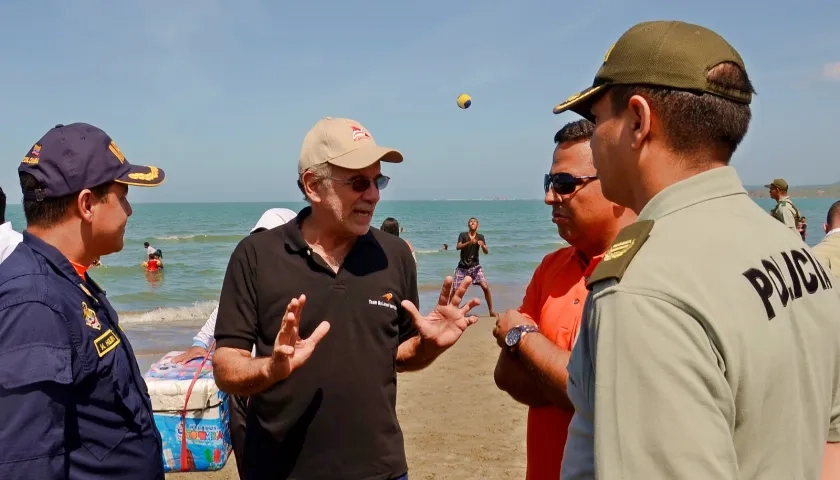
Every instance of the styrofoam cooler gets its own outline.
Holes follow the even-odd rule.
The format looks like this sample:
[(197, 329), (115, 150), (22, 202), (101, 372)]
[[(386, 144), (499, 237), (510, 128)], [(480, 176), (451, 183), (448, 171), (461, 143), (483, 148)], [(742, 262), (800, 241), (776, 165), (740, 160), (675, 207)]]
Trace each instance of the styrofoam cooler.
[(154, 413), (154, 420), (162, 438), (164, 468), (166, 472), (219, 470), (224, 467), (231, 452), (227, 394), (219, 390), (214, 381), (212, 369), (212, 355), (201, 368), (201, 372), (192, 390), (186, 406), (187, 469), (181, 470), (182, 434), (183, 436), (182, 415), (189, 387), (203, 359), (199, 358), (180, 365), (171, 362), (171, 358), (182, 352), (174, 351), (168, 353), (152, 365), (144, 377), (148, 387)]

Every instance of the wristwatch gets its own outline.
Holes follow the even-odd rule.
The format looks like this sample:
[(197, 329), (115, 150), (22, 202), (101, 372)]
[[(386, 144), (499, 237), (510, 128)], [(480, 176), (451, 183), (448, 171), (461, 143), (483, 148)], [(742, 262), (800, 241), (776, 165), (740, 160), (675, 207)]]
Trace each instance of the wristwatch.
[(514, 350), (527, 333), (535, 332), (539, 331), (538, 326), (531, 324), (527, 324), (523, 325), (519, 325), (511, 328), (505, 335), (505, 344), (510, 350)]

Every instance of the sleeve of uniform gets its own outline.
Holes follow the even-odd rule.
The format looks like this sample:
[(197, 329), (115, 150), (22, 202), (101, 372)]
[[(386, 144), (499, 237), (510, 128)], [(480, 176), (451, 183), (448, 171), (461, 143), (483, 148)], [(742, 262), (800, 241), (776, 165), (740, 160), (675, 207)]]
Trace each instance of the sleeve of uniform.
[(835, 393), (831, 415), (828, 439), (828, 443), (840, 443), (840, 384), (838, 384), (837, 390)]
[(253, 247), (246, 236), (237, 246), (231, 255), (222, 286), (214, 334), (218, 347), (228, 347), (242, 350), (251, 351), (257, 337), (256, 283), (254, 267), (255, 263), (255, 256)]
[(782, 219), (783, 223), (789, 228), (794, 229), (792, 230), (797, 230), (796, 222), (794, 214), (793, 208), (789, 206), (785, 206), (787, 207), (781, 209)]
[(215, 326), (218, 313), (218, 305), (212, 312), (196, 336), (194, 337), (192, 346), (199, 346), (208, 349), (214, 337)]
[(616, 290), (595, 298), (593, 305), (593, 319), (597, 334), (595, 373), (595, 453), (597, 477), (603, 480), (631, 478), (661, 478), (734, 480), (738, 478), (736, 455), (727, 419), (734, 409), (731, 394), (708, 337), (700, 323), (685, 311), (662, 298)]
[(73, 376), (72, 367), (72, 349), (67, 324), (60, 314), (40, 303), (22, 303), (0, 310), (0, 412), (6, 413), (0, 426), (0, 476), (7, 478), (58, 479), (66, 477), (65, 425), (73, 425), (71, 402)]
[[(419, 294), (417, 282), (417, 266), (413, 259), (403, 259), (403, 264), (406, 272), (405, 279), (406, 283), (405, 290), (406, 299), (411, 301), (420, 310), (419, 299)], [(399, 344), (412, 337), (416, 336), (418, 332), (411, 316), (404, 308), (398, 307), (399, 337)]]

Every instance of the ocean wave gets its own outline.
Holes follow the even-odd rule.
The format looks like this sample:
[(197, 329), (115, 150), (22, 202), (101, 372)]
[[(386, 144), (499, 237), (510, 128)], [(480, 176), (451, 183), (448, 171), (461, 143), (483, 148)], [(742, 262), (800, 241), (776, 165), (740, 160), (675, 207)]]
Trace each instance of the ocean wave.
[(218, 301), (204, 301), (196, 302), (192, 306), (173, 307), (163, 307), (154, 309), (150, 311), (141, 312), (131, 311), (119, 312), (120, 324), (170, 323), (183, 321), (206, 320), (210, 314), (218, 305)]
[[(203, 234), (188, 234), (186, 235), (169, 235), (157, 237), (150, 237), (157, 242), (153, 242), (162, 244), (177, 243), (237, 243), (244, 237), (241, 235), (225, 235)], [(159, 245), (153, 245), (157, 247)]]

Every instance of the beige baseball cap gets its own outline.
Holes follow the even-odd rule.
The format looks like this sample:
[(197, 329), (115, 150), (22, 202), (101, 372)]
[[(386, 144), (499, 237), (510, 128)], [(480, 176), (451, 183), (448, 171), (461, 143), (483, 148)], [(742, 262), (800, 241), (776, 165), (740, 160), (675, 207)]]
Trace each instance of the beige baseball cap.
[(365, 168), (379, 161), (394, 163), (402, 163), (403, 155), (397, 150), (386, 147), (378, 146), (369, 132), (362, 124), (354, 120), (343, 118), (324, 117), (318, 121), (312, 129), (305, 136), (302, 144), (298, 168), (299, 176), (308, 169), (319, 164), (328, 163), (339, 167), (356, 170)]

